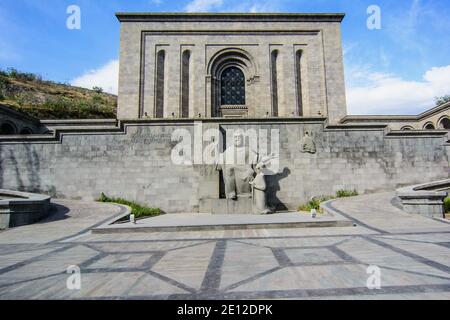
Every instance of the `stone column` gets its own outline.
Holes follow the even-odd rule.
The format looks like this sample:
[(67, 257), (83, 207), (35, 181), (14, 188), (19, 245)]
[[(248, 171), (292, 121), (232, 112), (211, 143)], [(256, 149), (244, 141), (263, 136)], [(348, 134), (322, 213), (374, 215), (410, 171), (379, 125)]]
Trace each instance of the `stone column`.
[(166, 81), (165, 100), (164, 109), (165, 107), (164, 117), (169, 118), (173, 118), (172, 113), (173, 113), (175, 117), (180, 117), (180, 92), (181, 76), (180, 72), (181, 68), (181, 64), (180, 47), (178, 46), (166, 46), (165, 77)]
[(279, 117), (292, 117), (292, 113), (296, 114), (295, 113), (296, 109), (296, 93), (295, 60), (294, 49), (292, 45), (285, 45), (279, 49), (280, 51), (278, 66), (279, 73), (278, 77), (279, 89)]

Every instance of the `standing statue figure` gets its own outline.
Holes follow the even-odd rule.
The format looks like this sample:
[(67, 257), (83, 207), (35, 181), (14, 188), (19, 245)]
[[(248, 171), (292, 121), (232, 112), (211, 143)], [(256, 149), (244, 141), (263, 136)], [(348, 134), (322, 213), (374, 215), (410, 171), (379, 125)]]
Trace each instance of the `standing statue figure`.
[(225, 164), (219, 165), (217, 166), (217, 170), (222, 171), (225, 187), (226, 198), (229, 199), (235, 200), (239, 198), (249, 198), (252, 196), (252, 192), (250, 183), (253, 179), (255, 174), (254, 167), (257, 162), (257, 153), (252, 150), (248, 150), (245, 146), (243, 135), (236, 132), (234, 136), (234, 148), (228, 148), (225, 152)]
[(253, 201), (253, 210), (255, 214), (259, 214), (263, 215), (270, 214), (274, 213), (274, 209), (269, 207), (267, 199), (267, 185), (265, 177), (265, 171), (269, 162), (276, 157), (272, 155), (271, 157), (267, 157), (263, 159), (257, 164), (255, 168), (256, 172), (256, 176), (251, 183), (252, 187)]

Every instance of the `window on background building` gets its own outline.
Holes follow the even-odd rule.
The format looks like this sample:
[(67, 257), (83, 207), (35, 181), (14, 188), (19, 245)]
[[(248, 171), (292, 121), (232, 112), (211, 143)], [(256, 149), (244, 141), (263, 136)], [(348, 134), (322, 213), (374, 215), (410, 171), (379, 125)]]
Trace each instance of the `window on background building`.
[(427, 123), (424, 127), (425, 130), (435, 130), (435, 126), (431, 123)]
[(182, 78), (181, 101), (181, 118), (189, 118), (189, 110), (190, 88), (190, 63), (191, 53), (189, 50), (185, 50), (182, 55)]
[(165, 74), (165, 50), (160, 50), (157, 54), (156, 80), (156, 89), (155, 112), (155, 118), (164, 118), (164, 106)]
[(221, 105), (245, 105), (246, 101), (245, 92), (245, 77), (243, 72), (239, 68), (235, 67), (228, 67), (222, 72), (220, 81), (221, 89)]
[(278, 50), (274, 50), (271, 54), (271, 67), (272, 89), (272, 114), (274, 117), (278, 117), (278, 88), (277, 67), (277, 62), (279, 53)]
[(440, 122), (440, 128), (443, 129), (450, 130), (450, 119), (448, 118), (443, 118)]
[(303, 107), (302, 86), (302, 75), (301, 71), (302, 63), (302, 59), (303, 51), (299, 49), (296, 53), (296, 69), (297, 99), (297, 114), (298, 116), (302, 116), (304, 115), (303, 111)]
[(0, 127), (0, 134), (3, 135), (12, 135), (17, 134), (17, 131), (14, 125), (10, 123), (6, 122), (7, 123), (3, 123)]

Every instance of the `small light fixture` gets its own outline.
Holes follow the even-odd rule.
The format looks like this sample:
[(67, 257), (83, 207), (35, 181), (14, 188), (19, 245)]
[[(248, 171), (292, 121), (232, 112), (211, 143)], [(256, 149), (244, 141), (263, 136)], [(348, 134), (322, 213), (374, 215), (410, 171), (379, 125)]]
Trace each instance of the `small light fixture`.
[(136, 224), (135, 214), (134, 216), (134, 214), (130, 214), (130, 223), (135, 224)]
[(314, 219), (317, 217), (317, 213), (316, 209), (311, 209), (311, 218)]
[(172, 112), (172, 117), (175, 118), (175, 114), (176, 113)]
[(200, 119), (202, 115), (201, 114), (200, 112), (198, 115), (198, 116)]

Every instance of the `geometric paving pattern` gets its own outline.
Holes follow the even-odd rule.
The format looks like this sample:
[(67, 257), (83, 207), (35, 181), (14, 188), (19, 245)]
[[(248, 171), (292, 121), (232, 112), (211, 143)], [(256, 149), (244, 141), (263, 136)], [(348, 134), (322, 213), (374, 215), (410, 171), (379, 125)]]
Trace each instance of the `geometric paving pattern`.
[[(73, 234), (83, 234), (73, 239), (56, 240), (45, 243), (32, 243), (32, 235), (24, 243), (6, 244), (9, 231), (0, 234), (0, 299), (26, 298), (39, 299), (251, 299), (267, 298), (312, 299), (328, 298), (349, 299), (353, 298), (390, 299), (416, 298), (421, 299), (450, 299), (450, 224), (443, 229), (441, 223), (436, 221), (436, 230), (414, 231), (391, 232), (384, 229), (382, 224), (373, 224), (369, 221), (364, 221), (365, 227), (359, 227), (359, 234), (355, 234), (355, 228), (318, 228), (314, 231), (298, 229), (274, 230), (252, 230), (209, 233), (199, 232), (141, 234), (111, 235), (92, 235), (82, 230)], [(79, 292), (66, 289), (66, 268), (70, 265), (78, 265), (82, 272), (82, 288)], [(369, 290), (366, 286), (368, 275), (366, 271), (369, 265), (378, 265), (381, 270), (381, 290)]]

